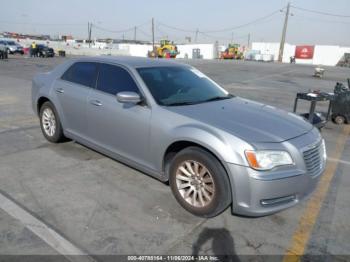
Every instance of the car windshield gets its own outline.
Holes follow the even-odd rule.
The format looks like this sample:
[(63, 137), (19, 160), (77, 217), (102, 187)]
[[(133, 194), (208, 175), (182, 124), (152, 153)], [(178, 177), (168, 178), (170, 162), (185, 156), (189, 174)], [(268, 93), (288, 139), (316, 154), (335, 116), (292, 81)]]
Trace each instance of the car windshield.
[(16, 45), (16, 43), (12, 41), (8, 41), (7, 44), (10, 45)]
[(144, 82), (146, 84), (152, 95), (158, 104), (166, 106), (175, 106), (196, 104), (201, 103), (232, 98), (233, 96), (226, 91), (213, 81), (195, 68), (176, 66), (171, 66), (167, 67), (156, 67), (138, 68), (137, 70)]

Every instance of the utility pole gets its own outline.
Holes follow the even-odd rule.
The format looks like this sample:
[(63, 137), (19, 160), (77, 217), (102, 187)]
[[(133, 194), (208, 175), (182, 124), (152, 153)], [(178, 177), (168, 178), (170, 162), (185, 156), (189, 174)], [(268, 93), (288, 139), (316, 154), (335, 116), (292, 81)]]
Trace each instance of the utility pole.
[(136, 35), (137, 27), (135, 25), (134, 30), (134, 40), (136, 43)]
[(91, 41), (92, 27), (92, 23), (89, 23), (89, 33), (88, 31), (89, 35), (88, 33), (89, 48), (91, 47)]
[(153, 52), (155, 49), (155, 43), (154, 28), (154, 18), (152, 18), (152, 40)]
[(231, 43), (233, 44), (234, 33), (232, 31), (231, 36)]
[(89, 38), (90, 30), (90, 22), (88, 22), (88, 33), (87, 40)]
[(248, 50), (249, 49), (250, 43), (250, 33), (248, 33), (247, 46)]
[(197, 43), (198, 37), (199, 29), (197, 29), (195, 35), (195, 43)]
[(284, 48), (286, 37), (287, 28), (289, 15), (290, 9), (290, 2), (288, 2), (287, 7), (284, 23), (282, 34), (280, 45), (278, 61), (282, 63), (283, 57)]

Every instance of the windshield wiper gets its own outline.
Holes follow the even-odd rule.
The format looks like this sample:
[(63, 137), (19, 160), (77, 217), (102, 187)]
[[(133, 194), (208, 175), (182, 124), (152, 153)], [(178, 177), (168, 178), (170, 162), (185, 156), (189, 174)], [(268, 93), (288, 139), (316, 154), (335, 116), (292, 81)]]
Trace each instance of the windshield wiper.
[(217, 101), (227, 99), (231, 99), (229, 98), (235, 97), (231, 94), (226, 95), (228, 96), (217, 96), (210, 98), (206, 100), (201, 101), (201, 103), (213, 101)]
[(177, 106), (188, 105), (192, 105), (198, 103), (196, 102), (173, 102), (175, 103), (163, 104), (166, 106)]
[(169, 103), (170, 104), (163, 104), (166, 106), (177, 106), (188, 105), (192, 105), (202, 103), (213, 101), (223, 100), (225, 99), (229, 99), (235, 96), (231, 94), (226, 95), (228, 96), (218, 96), (210, 98), (206, 100), (201, 101), (197, 101), (189, 102), (189, 101)]

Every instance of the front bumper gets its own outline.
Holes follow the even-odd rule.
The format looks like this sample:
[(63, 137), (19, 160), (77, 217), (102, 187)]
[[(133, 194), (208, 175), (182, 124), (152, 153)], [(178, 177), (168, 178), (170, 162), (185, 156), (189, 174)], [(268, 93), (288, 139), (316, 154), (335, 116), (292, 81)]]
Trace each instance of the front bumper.
[[(317, 150), (322, 146), (320, 133), (315, 129), (306, 134), (281, 143), (267, 144), (256, 144), (256, 148), (260, 149), (264, 148), (287, 150), (291, 155), (294, 161), (294, 165), (279, 167), (269, 171), (258, 171), (246, 166), (231, 164), (226, 165), (230, 178), (232, 193), (232, 212), (236, 214), (251, 216), (262, 216), (277, 212), (290, 207), (298, 203), (309, 195), (314, 191), (321, 176), (325, 168), (325, 160), (322, 153)], [(310, 155), (310, 150), (315, 150), (314, 152), (320, 152), (319, 159), (319, 165), (316, 166), (316, 173), (314, 166), (308, 166)], [(314, 157), (311, 161), (315, 161)]]
[(300, 170), (281, 172), (280, 175), (284, 175), (287, 177), (278, 179), (266, 180), (258, 179), (256, 175), (257, 171), (247, 167), (231, 164), (229, 164), (229, 172), (234, 175), (234, 181), (232, 187), (233, 196), (232, 213), (249, 216), (262, 216), (277, 212), (290, 207), (296, 204), (313, 192), (321, 175), (313, 176), (306, 172)]

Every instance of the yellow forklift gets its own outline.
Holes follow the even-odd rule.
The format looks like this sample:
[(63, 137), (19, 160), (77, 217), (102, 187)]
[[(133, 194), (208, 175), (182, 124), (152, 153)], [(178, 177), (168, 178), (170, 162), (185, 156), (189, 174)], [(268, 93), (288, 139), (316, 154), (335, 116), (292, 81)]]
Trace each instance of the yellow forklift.
[(174, 43), (168, 40), (160, 40), (160, 46), (157, 46), (156, 45), (155, 50), (151, 51), (148, 52), (148, 57), (168, 58), (176, 58), (177, 54), (179, 54), (177, 47)]
[(221, 52), (220, 58), (223, 59), (243, 59), (243, 53), (239, 51), (240, 45), (238, 44), (229, 44), (225, 51), (223, 52)]

